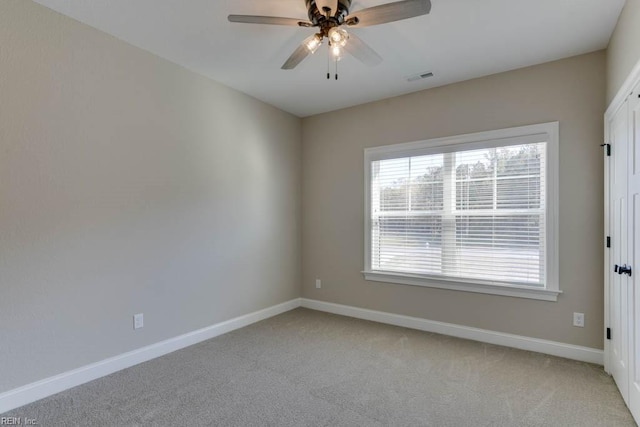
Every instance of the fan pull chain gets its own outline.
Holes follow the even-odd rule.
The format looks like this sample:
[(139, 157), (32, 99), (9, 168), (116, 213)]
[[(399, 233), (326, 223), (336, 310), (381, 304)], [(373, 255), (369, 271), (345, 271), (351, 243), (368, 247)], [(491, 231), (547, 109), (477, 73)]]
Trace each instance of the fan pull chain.
[(338, 80), (338, 64), (339, 58), (336, 56), (332, 55), (331, 47), (331, 43), (329, 42), (328, 46), (327, 67), (327, 79), (330, 79), (330, 65), (332, 57), (334, 58), (335, 64), (335, 75), (334, 73), (335, 80)]
[(327, 79), (330, 79), (330, 66), (331, 56), (330, 51), (329, 49), (329, 54), (327, 56)]

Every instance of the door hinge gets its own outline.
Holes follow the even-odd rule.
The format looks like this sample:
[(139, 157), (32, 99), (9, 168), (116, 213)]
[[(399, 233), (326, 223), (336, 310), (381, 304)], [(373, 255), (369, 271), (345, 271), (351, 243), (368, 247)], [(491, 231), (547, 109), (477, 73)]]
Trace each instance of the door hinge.
[(611, 144), (606, 143), (599, 145), (602, 147), (606, 147), (606, 154), (607, 156), (611, 156)]
[(609, 341), (611, 338), (611, 330), (610, 328), (606, 328), (606, 337)]
[(608, 236), (606, 238), (606, 247), (609, 248), (611, 247), (611, 238), (612, 237)]

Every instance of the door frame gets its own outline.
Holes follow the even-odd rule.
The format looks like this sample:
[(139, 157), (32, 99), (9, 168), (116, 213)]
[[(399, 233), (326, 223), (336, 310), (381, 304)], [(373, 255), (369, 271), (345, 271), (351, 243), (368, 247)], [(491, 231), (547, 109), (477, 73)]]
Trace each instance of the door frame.
[[(640, 83), (640, 59), (638, 61), (609, 105), (604, 115), (604, 144), (610, 144), (610, 122), (617, 112), (623, 105), (628, 96), (632, 93), (634, 88)], [(609, 298), (610, 284), (609, 277), (613, 267), (609, 249), (605, 247), (604, 256), (604, 325), (603, 330), (604, 352), (604, 369), (609, 375), (611, 371), (610, 341), (606, 338), (606, 329), (611, 326)], [(610, 231), (610, 217), (609, 213), (610, 207), (609, 199), (610, 193), (610, 161), (611, 157), (606, 156), (606, 150), (603, 157), (604, 167), (604, 231), (603, 242), (605, 242), (607, 236), (611, 236)]]

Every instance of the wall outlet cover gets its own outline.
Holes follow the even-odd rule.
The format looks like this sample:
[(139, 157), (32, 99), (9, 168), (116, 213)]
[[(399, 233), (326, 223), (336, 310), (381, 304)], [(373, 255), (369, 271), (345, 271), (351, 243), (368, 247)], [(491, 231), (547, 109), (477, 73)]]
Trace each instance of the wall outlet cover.
[(143, 314), (141, 313), (134, 315), (134, 329), (138, 329), (143, 327), (144, 325), (144, 323)]

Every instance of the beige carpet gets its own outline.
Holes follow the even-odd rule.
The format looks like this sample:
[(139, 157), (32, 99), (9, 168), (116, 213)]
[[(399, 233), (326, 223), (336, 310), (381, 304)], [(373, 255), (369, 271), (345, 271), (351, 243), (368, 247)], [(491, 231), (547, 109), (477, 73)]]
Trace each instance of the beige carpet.
[(184, 426), (216, 425), (229, 426), (340, 426), (634, 426), (634, 422), (612, 380), (599, 366), (528, 352), (301, 309), (284, 314), (117, 373), (2, 415), (36, 418), (39, 425), (118, 426), (149, 425)]

